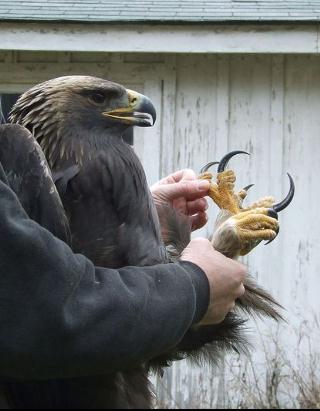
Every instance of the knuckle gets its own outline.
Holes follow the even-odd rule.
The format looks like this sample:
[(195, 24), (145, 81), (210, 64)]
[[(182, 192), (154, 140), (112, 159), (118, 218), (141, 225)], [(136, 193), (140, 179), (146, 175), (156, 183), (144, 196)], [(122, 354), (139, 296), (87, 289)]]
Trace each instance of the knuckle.
[(194, 179), (196, 179), (196, 174), (194, 170), (189, 168), (187, 168), (183, 170), (183, 178)]
[(238, 278), (241, 283), (242, 283), (245, 278), (246, 278), (247, 274), (247, 270), (246, 266), (245, 266), (241, 264), (239, 264), (238, 271)]
[(190, 185), (190, 181), (184, 180), (182, 181), (181, 181), (178, 183), (180, 186), (182, 190), (186, 191), (190, 191), (191, 187)]
[(199, 244), (203, 244), (204, 245), (209, 243), (209, 240), (205, 239), (207, 238), (200, 237), (195, 238), (193, 241), (199, 243)]
[(196, 179), (197, 178), (196, 175), (195, 171), (191, 169), (184, 169), (179, 172), (179, 178), (176, 178), (175, 181), (181, 183), (185, 182), (189, 182)]
[(179, 183), (181, 186), (181, 188), (185, 195), (189, 197), (194, 196), (196, 191), (197, 191), (197, 186), (195, 181), (190, 179), (188, 180), (184, 180)]
[(236, 303), (235, 305), (235, 301), (234, 301), (230, 304), (229, 308), (229, 312), (235, 309)]
[(207, 199), (203, 198), (202, 198), (198, 200), (199, 202), (199, 208), (204, 208), (202, 209), (207, 210), (209, 206)]
[(246, 292), (245, 288), (243, 284), (241, 284), (239, 288), (238, 297), (242, 297), (245, 293)]
[(240, 269), (236, 270), (235, 269), (233, 276), (234, 282), (236, 287), (239, 287), (243, 282), (246, 276), (246, 272), (244, 270)]

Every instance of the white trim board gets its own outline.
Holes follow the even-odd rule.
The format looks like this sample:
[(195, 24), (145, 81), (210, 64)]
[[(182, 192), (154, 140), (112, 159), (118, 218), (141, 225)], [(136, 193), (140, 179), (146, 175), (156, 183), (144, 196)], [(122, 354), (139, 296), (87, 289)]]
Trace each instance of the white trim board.
[(184, 25), (179, 26), (171, 25), (155, 25), (77, 24), (41, 23), (0, 23), (0, 50), (67, 51), (90, 52), (122, 52), (171, 53), (313, 53), (319, 53), (319, 24), (283, 25)]

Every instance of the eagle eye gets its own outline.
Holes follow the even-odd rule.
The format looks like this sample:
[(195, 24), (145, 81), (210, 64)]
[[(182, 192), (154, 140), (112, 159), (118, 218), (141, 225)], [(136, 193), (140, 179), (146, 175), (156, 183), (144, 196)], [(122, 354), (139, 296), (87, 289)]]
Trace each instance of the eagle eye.
[(95, 104), (99, 104), (99, 105), (104, 103), (106, 98), (104, 94), (96, 92), (91, 94), (90, 93), (90, 98)]

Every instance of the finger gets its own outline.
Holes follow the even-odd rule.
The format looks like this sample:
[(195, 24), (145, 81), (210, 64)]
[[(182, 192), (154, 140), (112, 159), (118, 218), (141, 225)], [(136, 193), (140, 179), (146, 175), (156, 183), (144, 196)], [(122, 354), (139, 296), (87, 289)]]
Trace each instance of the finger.
[(194, 170), (190, 169), (184, 169), (176, 172), (171, 175), (174, 182), (186, 181), (190, 181), (198, 179), (197, 178), (197, 176)]
[(152, 186), (152, 188), (155, 188), (160, 185), (162, 186), (163, 185), (173, 184), (178, 182), (182, 180), (183, 176), (184, 170), (180, 170), (163, 178)]
[(172, 184), (177, 183), (181, 181), (189, 181), (196, 180), (197, 178), (196, 173), (191, 169), (184, 169), (176, 172), (160, 180), (157, 184), (159, 185), (168, 184)]
[(199, 212), (206, 211), (208, 208), (208, 203), (206, 199), (205, 198), (202, 198), (191, 201), (188, 201), (186, 205), (188, 215), (193, 215), (198, 213)]
[(208, 218), (207, 214), (204, 212), (199, 212), (199, 213), (191, 217), (192, 225), (192, 231), (194, 231), (201, 228), (207, 224)]
[(159, 190), (158, 196), (159, 195), (167, 200), (171, 201), (180, 197), (184, 197), (187, 201), (191, 201), (203, 197), (208, 193), (210, 185), (209, 181), (205, 180), (196, 180), (192, 181), (181, 181), (178, 183), (169, 184), (161, 186), (161, 194)]

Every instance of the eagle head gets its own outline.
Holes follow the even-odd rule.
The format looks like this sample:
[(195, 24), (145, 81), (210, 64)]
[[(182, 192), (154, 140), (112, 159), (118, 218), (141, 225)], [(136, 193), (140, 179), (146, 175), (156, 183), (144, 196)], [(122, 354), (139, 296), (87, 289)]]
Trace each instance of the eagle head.
[(11, 112), (10, 121), (21, 125), (29, 129), (40, 144), (45, 153), (51, 167), (54, 167), (57, 161), (72, 159), (81, 164), (87, 157), (97, 150), (107, 149), (110, 144), (116, 144), (121, 138), (126, 129), (132, 126), (148, 127), (153, 125), (156, 120), (156, 111), (150, 99), (134, 91), (127, 89), (120, 85), (106, 80), (88, 76), (66, 76), (47, 81), (32, 88), (24, 93), (19, 99)]

